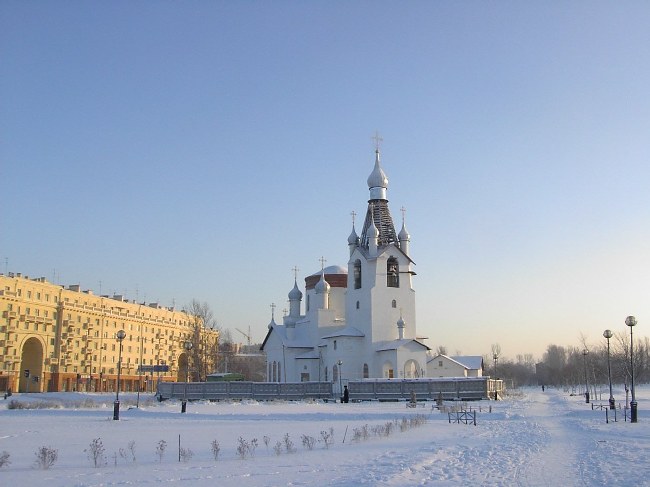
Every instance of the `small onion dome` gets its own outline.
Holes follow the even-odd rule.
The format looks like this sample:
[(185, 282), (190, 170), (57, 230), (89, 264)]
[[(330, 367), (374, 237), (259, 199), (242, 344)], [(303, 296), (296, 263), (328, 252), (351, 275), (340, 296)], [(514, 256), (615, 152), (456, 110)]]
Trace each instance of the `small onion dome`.
[(406, 231), (405, 223), (404, 222), (398, 236), (399, 241), (408, 241), (410, 238), (410, 236), (407, 230)]
[(368, 176), (367, 183), (369, 188), (374, 188), (378, 187), (383, 188), (387, 188), (388, 184), (388, 179), (386, 175), (380, 166), (380, 159), (379, 152), (377, 149), (376, 154), (375, 165), (373, 170), (369, 177)]
[(293, 301), (298, 300), (298, 301), (302, 300), (303, 296), (302, 292), (298, 289), (297, 282), (294, 282), (294, 286), (292, 290), (289, 292), (288, 297), (290, 301)]
[(370, 238), (378, 238), (380, 234), (379, 230), (378, 229), (375, 224), (374, 219), (371, 219), (371, 224), (368, 230), (368, 235), (369, 233)]
[(354, 245), (358, 244), (359, 240), (359, 238), (355, 230), (354, 225), (353, 226), (352, 231), (348, 238), (348, 244), (350, 245)]
[(321, 273), (321, 278), (315, 286), (315, 290), (317, 294), (329, 293), (330, 289), (330, 286), (325, 279), (324, 274), (325, 273)]

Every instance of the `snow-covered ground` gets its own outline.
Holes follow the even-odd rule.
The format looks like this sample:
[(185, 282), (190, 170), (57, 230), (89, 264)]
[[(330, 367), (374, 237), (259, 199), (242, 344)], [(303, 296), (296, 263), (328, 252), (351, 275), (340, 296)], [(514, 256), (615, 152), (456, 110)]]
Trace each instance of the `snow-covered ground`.
[[(617, 421), (606, 424), (604, 410), (592, 410), (582, 396), (571, 396), (558, 389), (524, 389), (499, 402), (487, 401), (466, 404), (477, 411), (477, 425), (449, 424), (447, 415), (432, 409), (432, 402), (410, 409), (403, 403), (354, 403), (346, 404), (303, 402), (188, 403), (188, 412), (181, 415), (179, 402), (156, 403), (151, 396), (141, 396), (140, 409), (135, 409), (135, 395), (121, 395), (122, 409), (119, 421), (112, 421), (112, 395), (68, 394), (16, 395), (0, 403), (0, 452), (10, 452), (10, 465), (0, 468), (0, 481), (3, 486), (56, 486), (175, 485), (199, 486), (368, 485), (396, 486), (415, 485), (511, 485), (534, 486), (610, 485), (650, 485), (650, 417), (647, 412), (650, 401), (650, 387), (638, 387), (639, 423), (624, 422), (621, 410)], [(36, 449), (45, 446), (58, 450), (58, 460), (45, 471), (34, 467)], [(7, 409), (9, 401), (62, 403), (66, 407), (55, 409)], [(91, 442), (99, 437), (105, 450), (105, 463), (96, 469), (88, 456)], [(241, 438), (244, 445), (257, 440), (257, 448), (243, 460), (237, 451)], [(179, 434), (182, 448), (194, 452), (192, 457), (179, 462)], [(326, 449), (321, 432), (333, 430), (333, 443)], [(161, 439), (168, 445), (161, 459), (155, 451)], [(303, 446), (302, 437), (312, 437), (316, 442), (311, 450)], [(214, 460), (211, 444), (215, 439), (220, 445), (219, 457)], [(286, 434), (296, 449), (293, 453), (286, 452)], [(624, 402), (624, 391), (615, 390), (616, 401)], [(426, 422), (418, 426), (414, 418), (424, 418)], [(393, 425), (389, 436), (385, 433), (388, 422)], [(128, 444), (134, 445), (135, 462)]]

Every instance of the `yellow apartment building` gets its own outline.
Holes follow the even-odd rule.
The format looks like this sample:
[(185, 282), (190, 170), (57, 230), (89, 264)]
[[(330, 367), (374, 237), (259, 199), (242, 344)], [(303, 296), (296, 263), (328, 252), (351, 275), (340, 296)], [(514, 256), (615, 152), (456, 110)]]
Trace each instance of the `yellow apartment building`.
[[(0, 391), (27, 392), (68, 391), (115, 392), (121, 347), (121, 366), (120, 391), (155, 391), (157, 381), (185, 381), (188, 373), (191, 381), (202, 374), (194, 366), (198, 355), (202, 363), (202, 369), (212, 373), (219, 336), (217, 331), (204, 328), (193, 315), (153, 303), (145, 304), (126, 300), (123, 296), (99, 296), (88, 290), (81, 290), (80, 285), (62, 286), (51, 283), (42, 277), (31, 279), (20, 274), (0, 275)], [(124, 330), (125, 335), (121, 343), (117, 338), (118, 330)], [(188, 341), (194, 346), (188, 350)]]

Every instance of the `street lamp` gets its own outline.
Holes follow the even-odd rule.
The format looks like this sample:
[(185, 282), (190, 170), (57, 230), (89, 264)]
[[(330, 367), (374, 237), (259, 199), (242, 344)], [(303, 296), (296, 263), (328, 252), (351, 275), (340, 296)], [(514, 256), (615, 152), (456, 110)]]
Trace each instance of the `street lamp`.
[(340, 391), (341, 395), (343, 393), (342, 384), (342, 360), (338, 360), (337, 364), (338, 364), (339, 385)]
[(193, 343), (189, 340), (184, 342), (184, 347), (187, 353), (186, 362), (186, 382), (185, 386), (184, 397), (182, 403), (181, 413), (186, 413), (187, 393), (187, 385), (189, 381), (189, 355), (190, 351), (193, 347)]
[(630, 357), (631, 379), (631, 385), (632, 401), (630, 402), (631, 418), (632, 423), (637, 423), (637, 403), (635, 399), (634, 369), (633, 354), (633, 328), (637, 323), (635, 316), (628, 316), (625, 321), (625, 323), (630, 329)]
[(498, 394), (496, 382), (497, 378), (497, 370), (498, 354), (494, 352), (493, 356), (494, 362), (494, 380), (495, 378), (494, 386), (495, 384), (494, 399), (498, 401)]
[(116, 335), (116, 337), (119, 343), (118, 364), (117, 384), (116, 391), (116, 399), (114, 403), (114, 411), (113, 420), (119, 420), (119, 396), (120, 386), (121, 364), (122, 342), (126, 335), (125, 330), (119, 330)]
[(610, 352), (610, 339), (613, 335), (611, 330), (608, 329), (603, 332), (603, 336), (607, 339), (607, 356), (608, 370), (609, 388), (610, 394), (609, 401), (609, 405), (610, 409), (615, 409), (615, 401), (613, 396), (612, 385), (611, 371)]
[(589, 398), (590, 398), (588, 381), (587, 366), (587, 360), (588, 350), (584, 349), (582, 353), (584, 358), (585, 378), (586, 391), (585, 394), (586, 403), (589, 403)]

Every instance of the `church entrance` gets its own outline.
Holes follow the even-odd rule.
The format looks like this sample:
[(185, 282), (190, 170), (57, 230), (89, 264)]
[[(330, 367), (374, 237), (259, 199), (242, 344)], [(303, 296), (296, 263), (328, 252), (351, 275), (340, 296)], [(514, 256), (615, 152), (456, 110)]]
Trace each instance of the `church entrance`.
[(421, 370), (417, 361), (411, 359), (406, 362), (404, 366), (404, 378), (416, 378), (421, 376)]

